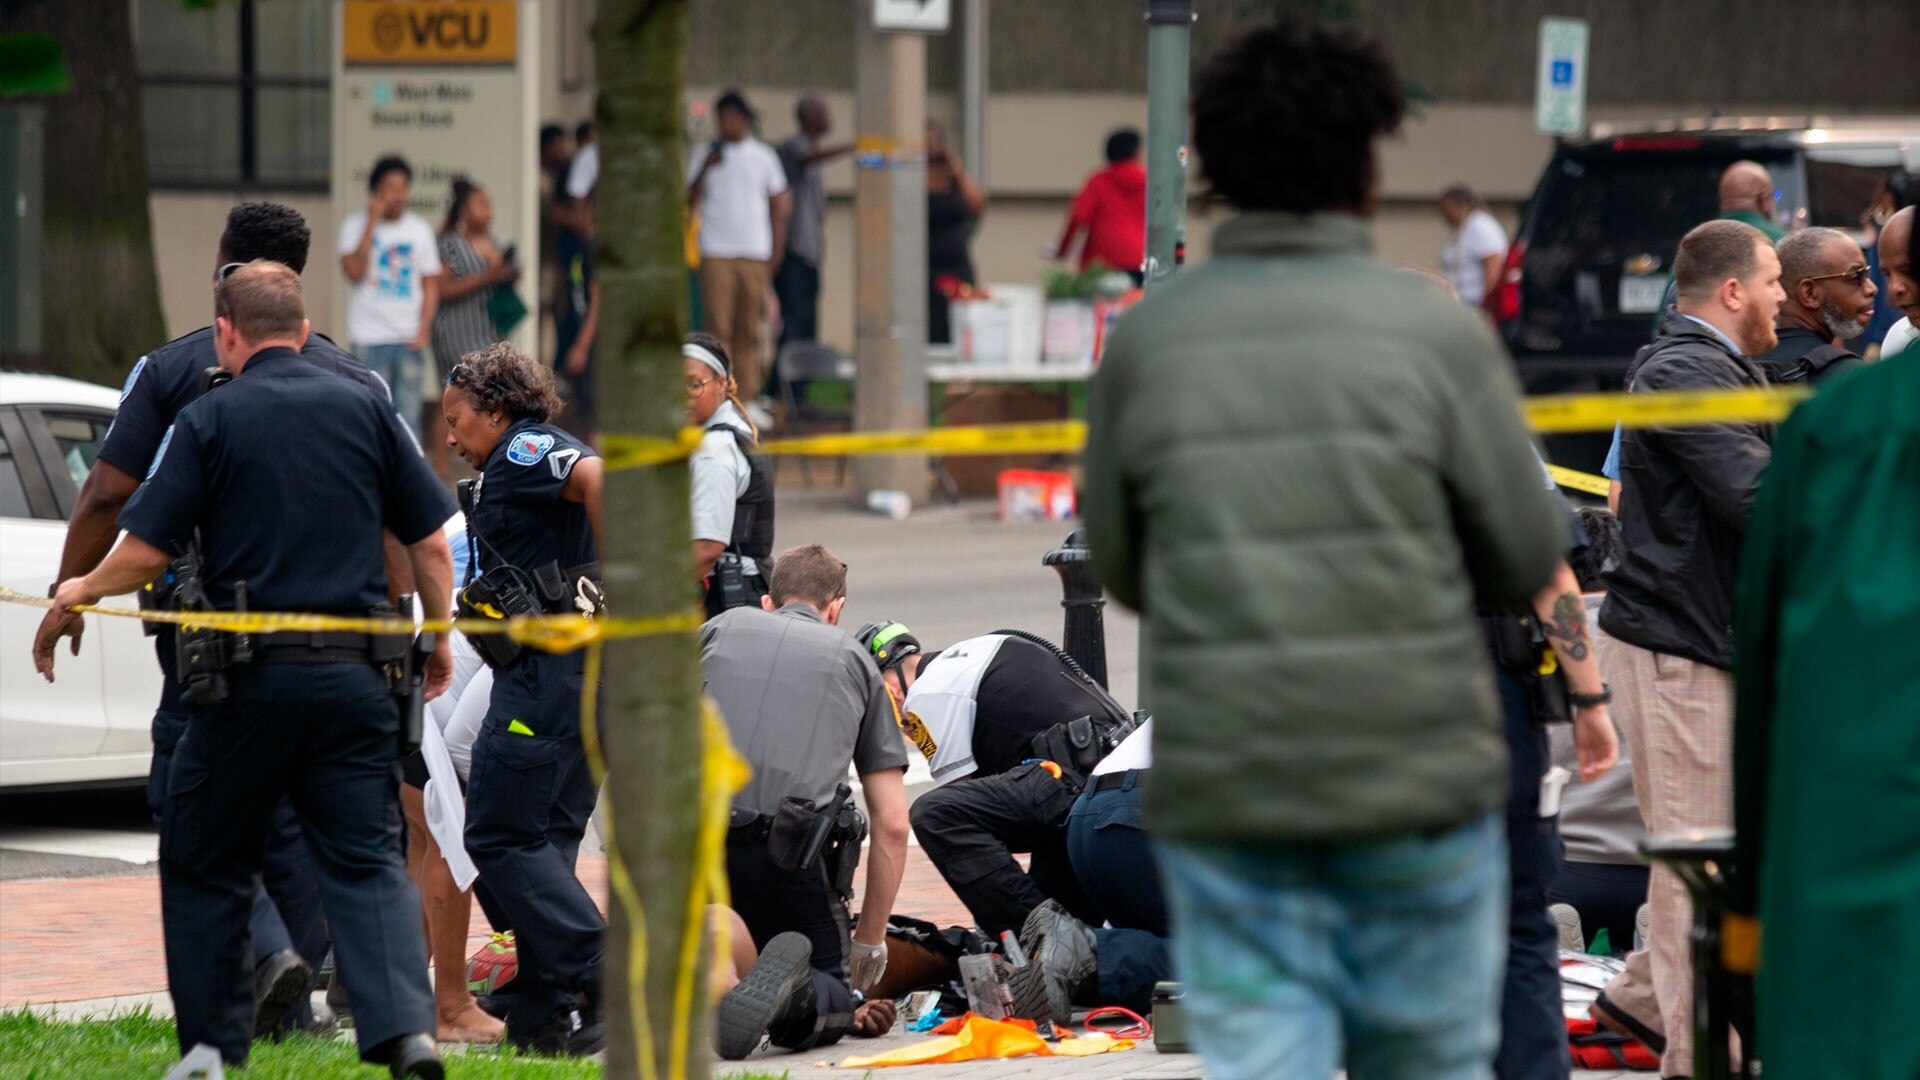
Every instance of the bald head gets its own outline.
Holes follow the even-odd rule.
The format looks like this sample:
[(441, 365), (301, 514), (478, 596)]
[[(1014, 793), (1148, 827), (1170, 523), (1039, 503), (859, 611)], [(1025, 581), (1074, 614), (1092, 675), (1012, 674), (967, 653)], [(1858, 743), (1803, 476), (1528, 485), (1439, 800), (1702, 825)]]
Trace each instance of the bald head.
[(1891, 303), (1920, 329), (1920, 279), (1916, 279), (1913, 262), (1912, 243), (1916, 213), (1916, 207), (1907, 207), (1894, 214), (1881, 229), (1878, 242), (1880, 268), (1887, 282), (1886, 302)]
[(1721, 175), (1718, 192), (1721, 213), (1747, 210), (1771, 217), (1774, 207), (1774, 182), (1768, 170), (1756, 162), (1745, 160), (1730, 165)]
[(223, 366), (236, 373), (254, 353), (271, 346), (285, 346), (300, 350), (308, 333), (300, 276), (284, 264), (257, 259), (236, 268), (215, 283), (216, 350)]
[(1787, 299), (1781, 313), (1781, 326), (1799, 325), (1829, 337), (1847, 339), (1858, 337), (1872, 320), (1877, 287), (1869, 277), (1866, 257), (1856, 242), (1845, 233), (1829, 228), (1809, 227), (1790, 234), (1776, 246), (1782, 269), (1781, 283)]

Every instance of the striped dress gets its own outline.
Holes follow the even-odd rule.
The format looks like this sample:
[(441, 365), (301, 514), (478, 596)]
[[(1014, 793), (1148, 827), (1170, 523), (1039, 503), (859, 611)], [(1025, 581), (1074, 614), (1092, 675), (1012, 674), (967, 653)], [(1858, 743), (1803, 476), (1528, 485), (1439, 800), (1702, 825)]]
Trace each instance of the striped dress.
[[(468, 353), (500, 340), (487, 308), (487, 302), (497, 286), (480, 289), (452, 301), (442, 300), (432, 326), (431, 340), (442, 379)], [(485, 272), (488, 268), (486, 261), (458, 231), (454, 230), (440, 235), (439, 252), (448, 280), (462, 278)], [(501, 249), (498, 241), (489, 236), (496, 250)]]

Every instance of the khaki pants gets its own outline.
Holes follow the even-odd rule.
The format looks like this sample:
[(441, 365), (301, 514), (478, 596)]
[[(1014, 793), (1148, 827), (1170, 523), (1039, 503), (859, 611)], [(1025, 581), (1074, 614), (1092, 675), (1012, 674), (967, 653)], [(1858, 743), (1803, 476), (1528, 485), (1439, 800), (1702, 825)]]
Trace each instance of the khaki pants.
[(727, 349), (741, 401), (750, 402), (760, 394), (763, 376), (761, 348), (762, 318), (768, 284), (768, 264), (765, 260), (703, 257), (700, 269), (700, 280), (705, 311), (705, 329), (721, 339)]
[[(1732, 826), (1732, 752), (1733, 682), (1729, 672), (1670, 655), (1651, 652), (1601, 635), (1596, 656), (1614, 695), (1612, 714), (1631, 758), (1636, 799), (1649, 835)], [(1604, 991), (1610, 1003), (1663, 1034), (1667, 1042), (1660, 1075), (1667, 1077), (1694, 1075), (1690, 936), (1693, 912), (1688, 892), (1671, 870), (1655, 865), (1649, 889), (1650, 924), (1645, 948), (1628, 955), (1625, 969)]]

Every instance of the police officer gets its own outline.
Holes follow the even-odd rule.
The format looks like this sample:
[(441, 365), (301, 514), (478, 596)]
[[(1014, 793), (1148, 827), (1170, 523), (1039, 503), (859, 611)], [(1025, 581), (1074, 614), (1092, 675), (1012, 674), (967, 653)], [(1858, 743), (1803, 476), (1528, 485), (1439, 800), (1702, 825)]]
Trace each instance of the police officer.
[[(252, 1035), (246, 907), (261, 861), (267, 817), (288, 794), (308, 835), (342, 978), (355, 1002), (361, 1057), (390, 1065), (395, 1076), (440, 1077), (418, 896), (402, 865), (396, 783), (401, 715), (382, 659), (407, 657), (407, 642), (343, 632), (266, 635), (207, 634), (182, 654), (180, 676), (202, 696), (174, 753), (160, 841), (162, 898), (170, 982), (182, 1049), (210, 1043), (234, 1066), (246, 1062)], [(208, 603), (215, 610), (251, 608), (362, 615), (386, 603), (382, 527), (402, 542), (427, 610), (445, 610), (452, 562), (439, 528), (455, 508), (384, 399), (298, 359), (308, 333), (298, 275), (285, 265), (256, 260), (230, 272), (215, 287), (215, 353), (235, 381), (185, 408), (163, 438), (149, 477), (118, 517), (127, 537), (90, 574), (61, 583), (55, 600), (60, 611), (143, 586), (189, 545), (198, 545)], [(445, 689), (452, 663), (443, 641), (423, 660), (426, 695)]]
[[(1062, 651), (1047, 641), (1018, 631), (1003, 631), (968, 639), (940, 652), (928, 653), (902, 623), (885, 621), (864, 627), (858, 637), (870, 649), (900, 707), (902, 728), (928, 761), (936, 788), (915, 800), (910, 820), (921, 847), (984, 931), (993, 936), (1022, 927), (1030, 913), (1051, 896), (1082, 921), (1098, 922), (1097, 911), (1076, 879), (1066, 849), (1065, 819), (1091, 768), (1131, 730), (1134, 718)], [(1031, 855), (1026, 873), (1012, 857), (1021, 851)]]
[(704, 430), (701, 442), (690, 460), (694, 563), (709, 617), (739, 606), (757, 607), (769, 589), (760, 563), (772, 555), (775, 513), (773, 473), (767, 459), (756, 451), (756, 432), (737, 399), (728, 355), (717, 336), (696, 332), (682, 346), (690, 421)]
[[(733, 902), (761, 951), (755, 964), (717, 1006), (716, 1038), (722, 1058), (743, 1059), (768, 1035), (776, 1046), (798, 1050), (836, 1042), (855, 1021), (856, 993), (872, 988), (886, 967), (886, 930), (904, 866), (908, 833), (904, 780), (906, 757), (891, 700), (865, 649), (837, 627), (846, 596), (846, 566), (826, 549), (814, 544), (785, 552), (773, 567), (771, 593), (758, 608), (733, 609), (707, 622), (701, 634), (707, 688), (754, 772), (735, 800), (726, 853)], [(865, 827), (849, 804), (848, 766), (859, 774), (874, 837), (858, 926), (849, 932), (847, 906)]]
[[(221, 378), (213, 327), (206, 327), (162, 345), (140, 358), (126, 379), (116, 418), (81, 489), (65, 541), (58, 581), (80, 576), (97, 566), (117, 537), (116, 516), (146, 476), (163, 437), (180, 411), (207, 391), (213, 378)], [(279, 1028), (283, 1019), (302, 1026), (313, 1019), (307, 1004), (313, 973), (326, 950), (326, 930), (310, 860), (291, 809), (283, 802), (270, 821), (262, 887), (256, 887), (248, 924), (256, 958), (257, 1022), (260, 1034)], [(288, 206), (267, 202), (240, 203), (230, 210), (215, 253), (214, 267), (229, 267), (261, 258), (301, 271), (307, 259), (311, 235), (303, 217)], [(163, 678), (161, 698), (152, 721), (153, 754), (148, 787), (149, 802), (157, 821), (166, 803), (166, 782), (174, 747), (186, 727), (189, 710), (174, 670), (175, 647), (172, 627), (153, 624)], [(300, 359), (373, 388), (383, 400), (389, 392), (378, 376), (321, 334), (308, 334)], [(70, 636), (77, 656), (84, 624), (81, 619), (50, 611), (35, 638), (36, 666), (51, 677), (53, 652), (60, 636)], [(390, 584), (405, 592), (404, 560), (389, 553)]]
[[(1049, 900), (1030, 913), (1019, 937), (1031, 962), (1015, 973), (1016, 1002), (1045, 1001), (1056, 1023), (1071, 1023), (1073, 1005), (1117, 1005), (1145, 1015), (1151, 1007), (1155, 984), (1173, 978), (1168, 938), (1168, 914), (1144, 820), (1143, 797), (1151, 771), (1152, 719), (1147, 720), (1094, 768), (1086, 789), (1076, 800), (1067, 820), (1067, 844), (1073, 870), (1101, 918), (1090, 926), (1073, 917), (1057, 900)], [(1028, 979), (1043, 983), (1043, 994), (1029, 995), (1020, 988)]]
[[(1548, 1080), (1569, 1075), (1555, 925), (1547, 910), (1547, 893), (1560, 869), (1561, 847), (1555, 811), (1542, 803), (1542, 782), (1550, 764), (1544, 724), (1571, 721), (1584, 781), (1601, 776), (1617, 760), (1617, 738), (1606, 706), (1611, 696), (1600, 677), (1581, 589), (1564, 559), (1527, 612), (1481, 614), (1494, 662), (1510, 764), (1507, 824), (1510, 901), (1509, 935), (1501, 1005), (1501, 1039), (1493, 1066), (1500, 1080)], [(1570, 508), (1566, 510), (1569, 552), (1585, 545), (1585, 530)]]
[[(604, 924), (598, 909), (575, 873), (575, 859), (597, 796), (580, 736), (585, 653), (554, 654), (519, 647), (501, 635), (474, 635), (469, 638), (495, 671), (488, 709), (472, 748), (465, 841), (482, 881), (514, 931), (519, 969), (505, 1017), (509, 1041), (536, 1052), (573, 1055), (595, 1054), (605, 1042), (598, 994)], [(551, 370), (502, 342), (468, 354), (449, 372), (442, 400), (449, 446), (479, 473), (466, 500), (467, 526), (480, 576), (460, 591), (463, 615), (595, 614), (601, 605), (597, 541), (602, 485), (601, 459), (584, 443), (547, 421), (560, 409)]]

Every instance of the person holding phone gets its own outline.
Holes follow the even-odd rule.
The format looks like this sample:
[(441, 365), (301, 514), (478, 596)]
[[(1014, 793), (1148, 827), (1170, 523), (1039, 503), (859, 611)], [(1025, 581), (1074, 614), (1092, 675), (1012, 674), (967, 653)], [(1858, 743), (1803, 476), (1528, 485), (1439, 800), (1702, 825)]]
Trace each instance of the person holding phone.
[[(491, 232), (493, 209), (490, 192), (463, 175), (453, 178), (449, 208), (438, 239), (438, 251), (444, 271), (439, 307), (432, 325), (431, 340), (440, 376), (443, 380), (463, 356), (502, 339), (489, 310), (489, 301), (497, 288), (511, 286), (521, 274), (514, 245), (502, 246)], [(448, 455), (442, 440), (427, 440), (436, 469), (445, 475)]]

